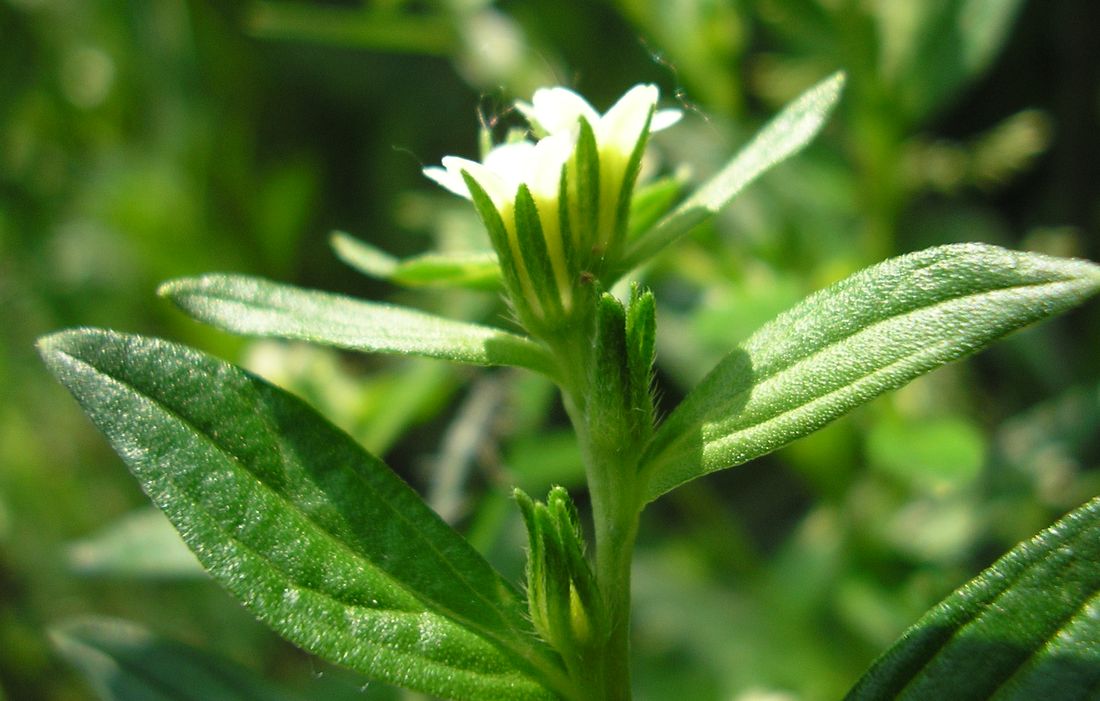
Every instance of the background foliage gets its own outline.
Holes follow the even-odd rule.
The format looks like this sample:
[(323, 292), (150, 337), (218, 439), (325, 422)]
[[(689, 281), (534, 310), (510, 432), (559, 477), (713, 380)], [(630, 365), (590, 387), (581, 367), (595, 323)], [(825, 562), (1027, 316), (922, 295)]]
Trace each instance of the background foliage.
[[(665, 255), (645, 274), (658, 295), (659, 382), (669, 404), (759, 323), (821, 286), (884, 257), (941, 243), (971, 240), (1100, 260), (1100, 49), (1089, 35), (1100, 14), (1089, 0), (936, 0), (922, 3), (846, 0), (622, 0), (590, 3), (375, 0), (364, 4), (3, 0), (0, 5), (0, 388), (0, 699), (92, 699), (90, 687), (63, 660), (93, 637), (71, 618), (92, 613), (120, 617), (237, 662), (308, 698), (400, 698), (397, 693), (307, 659), (261, 626), (195, 568), (120, 463), (34, 356), (33, 338), (63, 326), (95, 325), (171, 337), (241, 362), (307, 399), (397, 469), (506, 574), (518, 581), (524, 537), (508, 486), (542, 494), (551, 482), (580, 487), (581, 469), (550, 386), (527, 373), (467, 369), (437, 362), (353, 357), (317, 348), (234, 339), (189, 321), (152, 293), (162, 279), (214, 270), (243, 272), (373, 298), (388, 298), (470, 319), (499, 319), (503, 312), (494, 293), (441, 294), (363, 278), (339, 262), (328, 246), (329, 231), (340, 228), (396, 256), (470, 245), (483, 237), (469, 205), (436, 189), (419, 171), (445, 154), (476, 154), (476, 119), (502, 130), (511, 100), (542, 84), (569, 83), (602, 108), (633, 83), (653, 80), (689, 113), (683, 124), (655, 139), (658, 154), (701, 180), (783, 103), (838, 67), (850, 72), (845, 99), (823, 136), (801, 156), (768, 175), (716, 221)], [(646, 512), (636, 562), (636, 672), (639, 698), (835, 698), (918, 615), (1014, 544), (1100, 491), (1100, 312), (1094, 305), (1013, 337), (974, 359), (936, 372), (766, 459), (674, 491)]]

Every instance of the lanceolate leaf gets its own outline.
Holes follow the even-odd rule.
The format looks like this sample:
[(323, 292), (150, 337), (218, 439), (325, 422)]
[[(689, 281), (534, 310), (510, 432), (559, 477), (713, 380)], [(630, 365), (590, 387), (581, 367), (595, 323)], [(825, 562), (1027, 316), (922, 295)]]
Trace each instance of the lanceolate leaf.
[(534, 640), (517, 594), (483, 559), (387, 467), (297, 399), (238, 368), (194, 350), (164, 341), (97, 330), (74, 330), (41, 339), (40, 350), (51, 370), (70, 390), (212, 574), (264, 621), (307, 651), (388, 682), (453, 699), (554, 699), (544, 684), (553, 683), (558, 670)]
[(159, 291), (197, 319), (236, 333), (304, 340), (359, 351), (416, 355), (482, 365), (515, 365), (547, 373), (550, 363), (542, 348), (526, 338), (494, 328), (447, 319), (407, 308), (358, 300), (344, 296), (279, 284), (249, 276), (213, 274), (167, 282)]
[(934, 248), (880, 263), (814, 295), (765, 326), (719, 364), (685, 399), (656, 433), (643, 467), (650, 475), (648, 497), (652, 500), (675, 486), (706, 473), (739, 464), (769, 452), (816, 429), (884, 391), (898, 387), (925, 372), (974, 351), (1014, 329), (1069, 309), (1100, 289), (1100, 267), (1087, 262), (1011, 251), (979, 243)]
[(404, 259), (399, 259), (343, 232), (334, 232), (331, 237), (331, 243), (338, 257), (352, 267), (370, 277), (388, 280), (396, 284), (412, 287), (436, 287), (449, 288), (458, 287), (485, 290), (500, 290), (501, 272), (496, 254), (491, 251), (452, 253), (428, 253)]
[(638, 236), (628, 250), (619, 272), (625, 272), (653, 255), (722, 209), (743, 189), (766, 171), (799, 151), (811, 141), (821, 129), (840, 96), (845, 80), (844, 73), (837, 73), (802, 94), (773, 119), (717, 174), (647, 232)]
[(61, 655), (82, 672), (99, 697), (105, 701), (302, 701), (299, 697), (274, 687), (253, 673), (232, 663), (180, 643), (159, 637), (131, 623), (103, 618), (89, 618), (71, 621), (51, 630), (50, 637)]
[(1022, 544), (929, 612), (880, 658), (847, 696), (850, 701), (939, 699), (1021, 701), (1094, 699), (1100, 683), (1100, 514), (1100, 499), (1094, 499), (1033, 539)]

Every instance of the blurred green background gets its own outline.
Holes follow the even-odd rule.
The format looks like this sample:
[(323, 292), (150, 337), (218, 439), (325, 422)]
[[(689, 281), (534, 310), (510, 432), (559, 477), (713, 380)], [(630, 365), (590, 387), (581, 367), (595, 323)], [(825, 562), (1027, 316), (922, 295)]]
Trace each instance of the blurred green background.
[[(469, 205), (438, 189), (419, 172), (447, 154), (476, 155), (478, 123), (498, 130), (516, 123), (508, 105), (543, 84), (574, 86), (602, 110), (635, 82), (654, 81), (686, 119), (654, 140), (655, 163), (698, 181), (716, 168), (781, 104), (838, 67), (850, 72), (845, 99), (824, 133), (805, 153), (769, 174), (726, 211), (643, 273), (659, 297), (659, 384), (666, 410), (720, 357), (761, 323), (809, 292), (884, 257), (946, 242), (975, 241), (1100, 260), (1100, 7), (1090, 0), (720, 0), (264, 2), (76, 0), (0, 0), (0, 699), (47, 701), (96, 698), (87, 683), (47, 634), (79, 616), (110, 615), (231, 660), (307, 699), (413, 698), (309, 659), (268, 632), (200, 572), (65, 391), (48, 377), (32, 349), (35, 337), (66, 326), (95, 325), (179, 339), (246, 365), (302, 395), (397, 469), (511, 578), (521, 573), (523, 535), (507, 487), (543, 492), (552, 482), (580, 488), (584, 479), (559, 404), (547, 383), (523, 373), (349, 355), (292, 344), (247, 341), (199, 327), (153, 294), (163, 279), (209, 271), (236, 271), (505, 324), (498, 294), (413, 289), (361, 276), (338, 261), (328, 243), (337, 228), (397, 256), (486, 246)], [(972, 360), (942, 369), (764, 460), (689, 484), (647, 510), (636, 560), (635, 669), (638, 699), (832, 699), (842, 694), (872, 659), (924, 610), (1002, 553), (1100, 490), (1100, 305), (1093, 303), (1061, 319), (1015, 335)]]

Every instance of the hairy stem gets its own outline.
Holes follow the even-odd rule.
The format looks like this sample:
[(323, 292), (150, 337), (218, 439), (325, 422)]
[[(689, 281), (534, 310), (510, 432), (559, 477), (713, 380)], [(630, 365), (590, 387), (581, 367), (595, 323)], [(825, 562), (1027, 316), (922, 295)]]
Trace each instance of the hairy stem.
[[(594, 396), (587, 376), (576, 372), (563, 387), (565, 405), (577, 435), (585, 465), (591, 501), (595, 540), (595, 576), (605, 606), (607, 635), (596, 644), (590, 679), (596, 680), (594, 687), (586, 690), (591, 701), (631, 701), (630, 667), (631, 563), (642, 503), (636, 463), (642, 447), (635, 436), (601, 434), (590, 430), (588, 416)], [(591, 342), (556, 349), (565, 367), (577, 370), (591, 367)]]

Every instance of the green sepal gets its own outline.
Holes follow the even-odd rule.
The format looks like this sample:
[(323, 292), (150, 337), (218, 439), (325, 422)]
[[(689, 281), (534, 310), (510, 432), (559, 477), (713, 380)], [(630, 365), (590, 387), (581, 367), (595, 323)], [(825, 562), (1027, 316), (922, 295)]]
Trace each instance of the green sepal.
[(559, 181), (559, 195), (558, 218), (564, 266), (568, 278), (567, 282), (575, 293), (578, 287), (579, 266), (578, 247), (575, 228), (578, 223), (573, 221), (570, 204), (570, 189), (569, 166), (568, 162), (562, 165)]
[(626, 312), (621, 302), (609, 293), (603, 293), (597, 303), (595, 340), (590, 378), (590, 397), (587, 405), (589, 430), (593, 440), (606, 445), (625, 443), (629, 427), (626, 420), (629, 407), (629, 373), (627, 360), (626, 321)]
[(513, 255), (508, 233), (501, 215), (489, 196), (473, 176), (466, 171), (462, 171), (462, 176), (466, 184), (473, 203), (489, 235), (492, 245), (498, 256), (503, 277), (508, 296), (521, 318), (531, 317), (532, 312), (529, 308), (517, 306), (525, 304), (522, 285), (519, 277), (517, 263)]
[(650, 290), (644, 290), (636, 283), (632, 286), (631, 299), (626, 318), (627, 363), (629, 379), (628, 388), (631, 422), (640, 442), (652, 432), (654, 420), (652, 377), (655, 354), (656, 313), (654, 296)]
[(528, 536), (528, 555), (526, 567), (528, 610), (534, 628), (545, 640), (548, 636), (549, 624), (547, 614), (546, 589), (543, 585), (545, 565), (544, 542), (539, 524), (535, 514), (536, 504), (525, 492), (517, 487), (513, 491), (513, 496), (519, 506)]
[(543, 540), (542, 549), (544, 560), (543, 579), (542, 584), (545, 588), (546, 614), (549, 628), (542, 632), (548, 642), (563, 656), (569, 656), (576, 648), (571, 622), (571, 577), (560, 532), (546, 505), (542, 503), (536, 503), (534, 512), (540, 536)]
[(622, 178), (615, 215), (614, 231), (610, 249), (616, 257), (621, 247), (626, 241), (634, 189), (641, 169), (641, 164), (649, 138), (649, 131), (655, 109), (653, 106), (648, 113), (644, 127), (632, 151)]
[(584, 117), (580, 117), (578, 138), (575, 153), (575, 168), (577, 219), (573, 234), (581, 261), (588, 261), (589, 267), (600, 252), (594, 251), (593, 247), (598, 239), (600, 178), (599, 157), (597, 142), (592, 127)]
[[(559, 291), (536, 204), (526, 184), (520, 184), (515, 199), (515, 219), (516, 235), (523, 264), (531, 280), (532, 286), (545, 313), (544, 319), (552, 327), (564, 317), (561, 292)], [(539, 321), (524, 319), (525, 323), (530, 322), (533, 326)]]
[[(571, 626), (576, 644), (582, 648), (594, 642), (602, 640), (606, 627), (602, 615), (603, 608), (595, 577), (584, 554), (584, 541), (576, 508), (566, 489), (560, 486), (554, 486), (549, 493), (547, 501), (548, 508), (557, 528), (569, 572), (575, 598), (571, 602)], [(578, 604), (582, 610), (577, 610)]]

